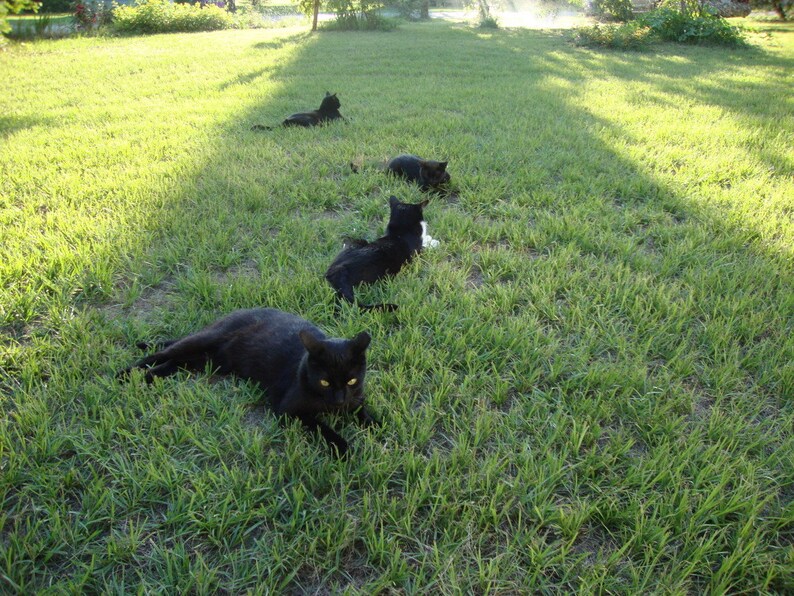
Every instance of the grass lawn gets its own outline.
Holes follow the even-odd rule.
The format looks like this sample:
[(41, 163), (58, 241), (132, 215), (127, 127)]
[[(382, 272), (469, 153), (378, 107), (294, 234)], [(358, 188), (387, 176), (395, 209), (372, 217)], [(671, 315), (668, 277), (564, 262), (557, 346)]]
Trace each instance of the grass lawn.
[[(10, 45), (0, 56), (5, 101), (0, 126), (0, 566), (0, 592), (292, 592), (509, 593), (604, 590), (619, 593), (790, 592), (794, 590), (794, 178), (791, 74), (794, 70), (794, 26), (763, 23), (750, 51), (668, 45), (643, 53), (599, 52), (573, 47), (559, 31), (483, 31), (436, 21), (386, 33), (307, 33), (305, 28), (119, 38), (80, 38)], [(370, 331), (368, 400), (385, 425), (369, 432), (347, 419), (332, 421), (353, 446), (350, 460), (339, 462), (296, 424), (280, 425), (251, 384), (204, 375), (177, 375), (154, 384), (118, 383), (113, 374), (139, 357), (135, 341), (186, 335), (235, 308), (274, 306), (307, 317), (335, 337)], [(420, 192), (373, 169), (351, 174), (349, 161), (384, 159), (405, 151), (448, 161), (457, 195), (433, 200), (426, 213), (430, 234), (442, 242), (393, 279), (358, 292), (365, 302), (398, 302), (396, 314), (336, 309), (323, 273), (347, 234), (376, 238), (384, 229), (389, 194), (417, 202)], [(253, 123), (274, 124), (291, 112), (316, 108), (325, 91), (338, 92), (349, 123), (308, 130), (249, 131)]]

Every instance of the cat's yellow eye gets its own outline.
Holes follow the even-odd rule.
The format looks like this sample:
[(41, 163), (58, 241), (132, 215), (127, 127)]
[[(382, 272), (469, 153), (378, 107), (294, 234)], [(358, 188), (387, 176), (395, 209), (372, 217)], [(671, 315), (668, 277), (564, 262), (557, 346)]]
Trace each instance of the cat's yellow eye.
[(351, 386), (356, 384), (358, 381), (358, 379), (356, 378), (352, 378), (346, 383)]
[(325, 380), (326, 379), (321, 379), (320, 381), (320, 385), (323, 387), (329, 387), (330, 385), (329, 381)]

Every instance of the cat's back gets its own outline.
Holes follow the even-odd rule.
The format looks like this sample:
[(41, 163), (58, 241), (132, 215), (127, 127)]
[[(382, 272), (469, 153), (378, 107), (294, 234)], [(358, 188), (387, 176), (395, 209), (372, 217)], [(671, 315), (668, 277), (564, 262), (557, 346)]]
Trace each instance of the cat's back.
[(289, 116), (282, 122), (282, 126), (299, 126), (308, 127), (318, 124), (319, 118), (315, 112), (307, 112), (303, 113), (296, 113)]
[(420, 159), (418, 156), (410, 154), (401, 154), (391, 159), (387, 164), (388, 170), (398, 174), (414, 174), (418, 176), (420, 165)]
[(309, 328), (317, 329), (312, 323), (296, 315), (272, 308), (253, 308), (235, 311), (219, 321), (216, 325), (221, 325), (224, 332), (228, 333), (230, 339), (233, 337), (248, 338), (262, 345), (288, 342), (301, 344), (297, 336), (301, 330)]
[(299, 337), (300, 330), (313, 329), (316, 335), (324, 337), (323, 333), (311, 323), (296, 315), (271, 308), (258, 308), (236, 311), (217, 323), (221, 325), (221, 336), (211, 357), (213, 363), (222, 374), (231, 374), (256, 382), (263, 389), (274, 403), (278, 402), (295, 381), (295, 376), (306, 351)]
[(236, 311), (214, 325), (221, 336), (214, 360), (222, 369), (236, 374), (241, 377), (255, 380), (266, 385), (275, 381), (283, 374), (296, 369), (305, 351), (304, 347), (299, 337), (299, 332), (305, 329), (313, 329), (317, 335), (324, 335), (315, 325), (296, 315), (271, 308), (258, 308)]

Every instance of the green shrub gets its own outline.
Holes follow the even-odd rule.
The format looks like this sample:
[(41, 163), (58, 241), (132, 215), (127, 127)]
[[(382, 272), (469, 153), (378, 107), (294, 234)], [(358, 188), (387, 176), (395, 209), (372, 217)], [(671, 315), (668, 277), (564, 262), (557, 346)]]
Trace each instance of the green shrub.
[(631, 0), (593, 0), (590, 6), (590, 12), (599, 19), (625, 22), (631, 20), (633, 16), (633, 8)]
[(772, 0), (770, 5), (782, 20), (789, 20), (794, 19), (794, 0)]
[[(8, 23), (7, 16), (10, 14), (18, 14), (24, 10), (31, 10), (35, 12), (39, 9), (39, 4), (33, 0), (0, 0), (0, 33), (6, 33), (12, 30)], [(0, 44), (4, 43), (3, 42), (2, 38), (0, 38)]]
[(232, 16), (220, 7), (210, 4), (203, 7), (197, 4), (193, 5), (171, 3), (167, 0), (138, 0), (134, 6), (124, 6), (114, 5), (113, 14), (113, 27), (116, 31), (126, 33), (154, 33), (206, 31), (230, 28), (234, 25)]
[(481, 18), (478, 24), (478, 27), (484, 29), (498, 29), (499, 25), (497, 19), (491, 16), (486, 16), (488, 17)]
[(395, 29), (398, 25), (397, 21), (379, 14), (384, 6), (382, 0), (328, 0), (325, 6), (337, 14), (334, 21), (324, 24), (323, 28), (329, 30), (382, 30), (386, 31)]
[(573, 40), (577, 45), (604, 47), (618, 49), (640, 49), (655, 41), (669, 41), (682, 43), (719, 45), (729, 47), (746, 47), (747, 43), (739, 29), (729, 24), (724, 18), (707, 13), (696, 14), (684, 13), (668, 8), (660, 8), (645, 14), (633, 21), (619, 25), (595, 25), (591, 27), (582, 27), (574, 30)]
[(419, 20), (423, 18), (423, 12), (424, 0), (391, 0), (387, 2), (388, 7), (395, 9), (401, 17), (407, 20)]
[(72, 0), (42, 0), (41, 5), (40, 12), (49, 13), (63, 13), (72, 11)]
[(596, 24), (590, 27), (582, 27), (574, 30), (574, 43), (581, 46), (598, 47), (626, 50), (638, 50), (648, 47), (654, 39), (652, 30), (648, 27), (634, 21), (623, 25), (607, 24)]
[(326, 22), (321, 25), (322, 29), (330, 31), (352, 31), (356, 30), (367, 31), (391, 31), (395, 29), (400, 25), (397, 19), (386, 17), (376, 13), (369, 13), (371, 14), (350, 16), (350, 15), (337, 16), (334, 20)]
[(745, 47), (747, 44), (738, 28), (729, 24), (724, 18), (707, 13), (697, 14), (686, 14), (670, 8), (661, 8), (645, 14), (638, 18), (638, 22), (650, 28), (661, 40), (694, 44), (709, 44), (733, 47)]

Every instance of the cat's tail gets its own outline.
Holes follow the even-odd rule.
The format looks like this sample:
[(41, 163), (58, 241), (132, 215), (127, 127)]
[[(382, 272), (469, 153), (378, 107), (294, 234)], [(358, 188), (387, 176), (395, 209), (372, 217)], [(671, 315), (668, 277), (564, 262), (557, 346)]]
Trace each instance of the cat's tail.
[(272, 131), (274, 127), (270, 126), (266, 126), (261, 124), (256, 124), (251, 127), (252, 132), (253, 131)]
[(150, 342), (142, 341), (136, 343), (136, 347), (143, 351), (154, 350), (159, 351), (175, 343), (177, 340), (161, 340), (157, 341)]

